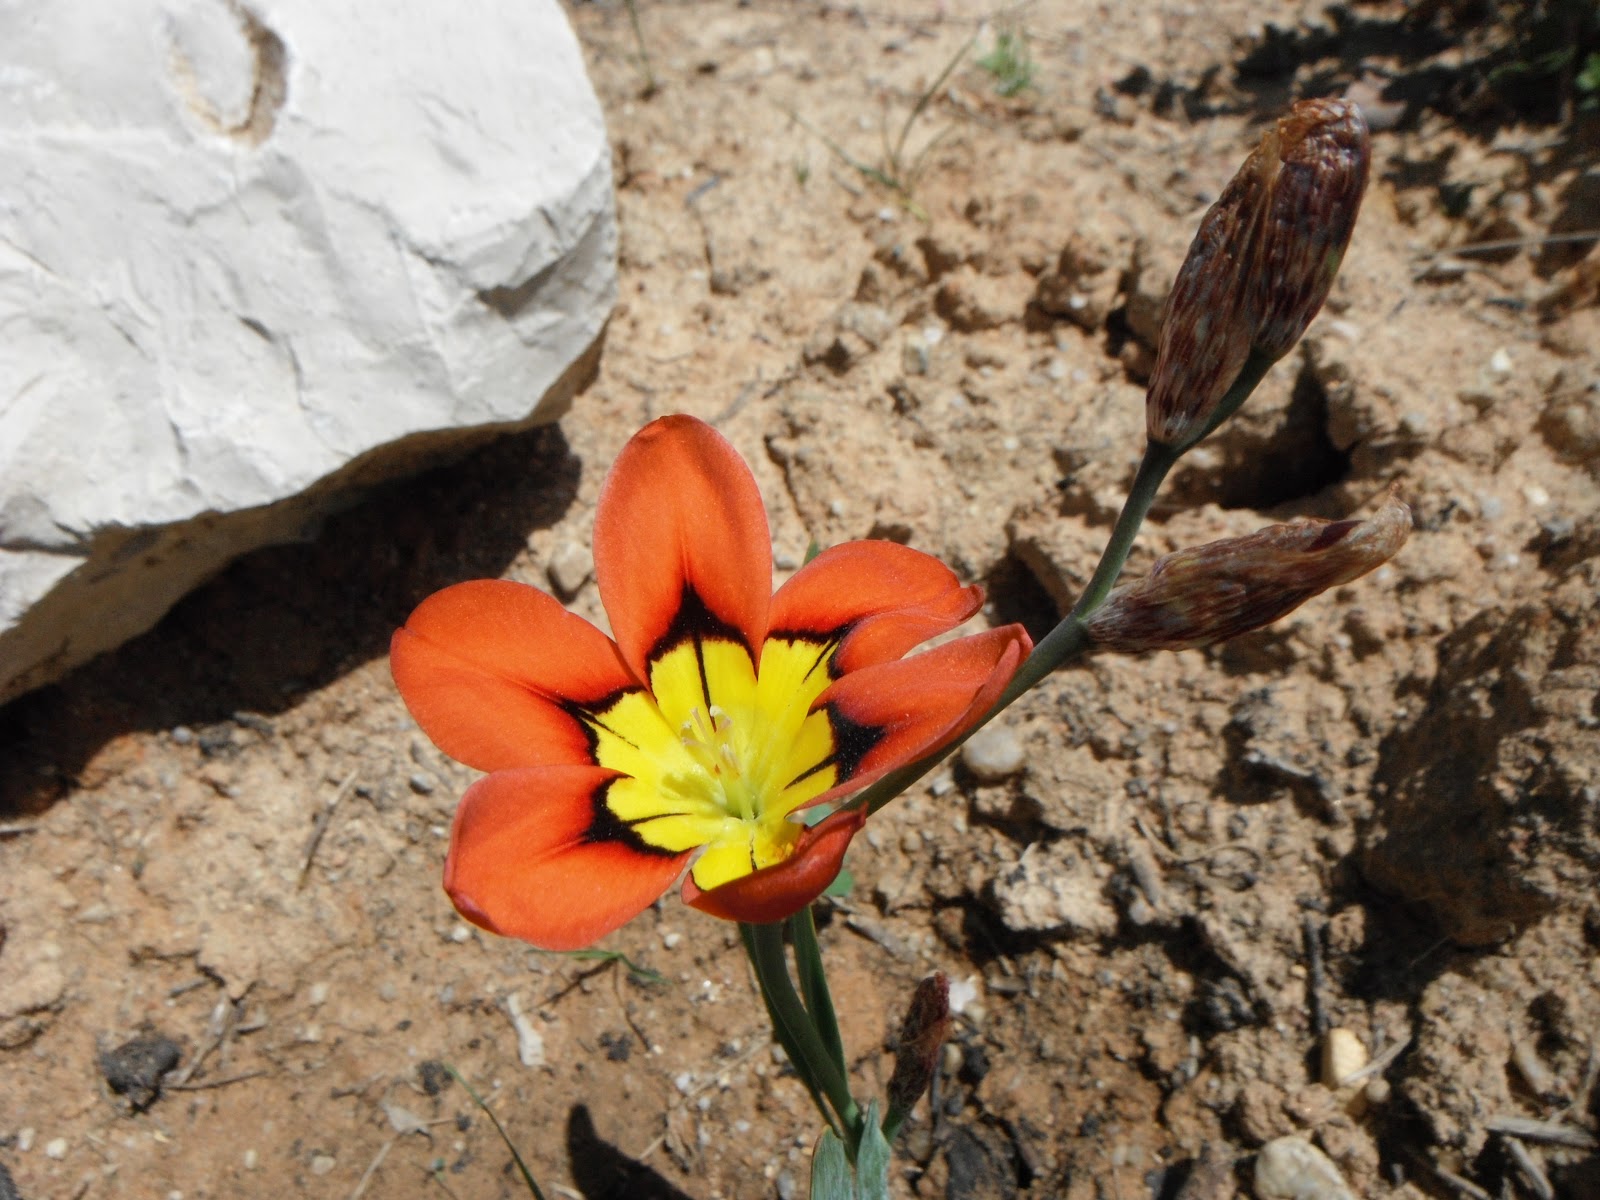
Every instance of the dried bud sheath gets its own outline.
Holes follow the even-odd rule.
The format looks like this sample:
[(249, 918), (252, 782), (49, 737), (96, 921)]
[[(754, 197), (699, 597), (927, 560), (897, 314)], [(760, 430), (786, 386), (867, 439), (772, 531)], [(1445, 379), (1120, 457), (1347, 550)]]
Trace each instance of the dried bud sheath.
[(916, 989), (899, 1032), (894, 1069), (887, 1090), (890, 1117), (897, 1125), (929, 1088), (939, 1063), (941, 1049), (950, 1023), (948, 979), (938, 972), (921, 980)]
[(1177, 551), (1160, 559), (1145, 579), (1117, 589), (1086, 623), (1095, 648), (1127, 653), (1193, 648), (1221, 642), (1272, 623), (1329, 588), (1347, 583), (1374, 569), (1392, 557), (1406, 541), (1411, 528), (1410, 508), (1393, 497), (1372, 517), (1366, 520), (1308, 521), (1270, 526), (1252, 534)]
[(1353, 230), (1369, 173), (1371, 145), (1359, 107), (1343, 100), (1301, 101), (1268, 132), (1203, 219), (1165, 305), (1156, 363), (1147, 397), (1147, 429), (1150, 440), (1182, 449), (1196, 442), (1227, 414), (1219, 407), (1251, 356), (1268, 365), (1291, 350), (1325, 301)]

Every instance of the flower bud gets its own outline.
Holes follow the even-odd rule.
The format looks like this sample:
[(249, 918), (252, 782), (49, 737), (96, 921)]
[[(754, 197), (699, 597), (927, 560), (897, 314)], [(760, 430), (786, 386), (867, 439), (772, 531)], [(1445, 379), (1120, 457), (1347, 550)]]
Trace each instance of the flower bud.
[(1267, 133), (1203, 219), (1166, 302), (1155, 365), (1147, 397), (1147, 431), (1151, 441), (1182, 448), (1195, 443), (1231, 411), (1218, 408), (1253, 354), (1264, 367), (1289, 352), (1325, 301), (1351, 236), (1369, 173), (1370, 149), (1367, 128), (1357, 105), (1343, 100), (1301, 101)]
[(911, 1110), (930, 1085), (938, 1066), (941, 1050), (950, 1022), (948, 979), (944, 974), (936, 972), (922, 980), (916, 988), (899, 1033), (894, 1069), (887, 1089), (890, 1117), (895, 1123)]
[(1145, 579), (1116, 589), (1085, 624), (1095, 648), (1127, 653), (1194, 648), (1224, 641), (1274, 622), (1326, 589), (1347, 583), (1385, 563), (1405, 543), (1411, 528), (1410, 508), (1392, 496), (1374, 516), (1365, 520), (1312, 520), (1270, 526), (1255, 533), (1180, 550), (1161, 558)]

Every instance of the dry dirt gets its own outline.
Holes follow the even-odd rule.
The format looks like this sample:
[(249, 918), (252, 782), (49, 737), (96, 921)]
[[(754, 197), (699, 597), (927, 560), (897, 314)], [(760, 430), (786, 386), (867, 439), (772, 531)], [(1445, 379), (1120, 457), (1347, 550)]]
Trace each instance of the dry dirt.
[[(1538, 1196), (1519, 1153), (1567, 1200), (1600, 1197), (1595, 1078), (1600, 1047), (1600, 320), (1595, 242), (1535, 242), (1481, 254), (1442, 249), (1600, 227), (1595, 128), (1464, 101), (1483, 39), (1432, 4), (1407, 26), (1402, 5), (1032, 3), (1009, 16), (1032, 58), (1032, 86), (1008, 98), (978, 61), (996, 41), (978, 4), (640, 4), (653, 91), (620, 2), (572, 10), (615, 138), (623, 289), (598, 377), (559, 427), (513, 437), (330, 520), (316, 542), (256, 553), (186, 600), (153, 633), (0, 714), (0, 1158), (21, 1197), (518, 1196), (504, 1145), (444, 1063), (485, 1093), (551, 1196), (741, 1198), (802, 1196), (815, 1114), (772, 1050), (733, 928), (667, 900), (606, 942), (639, 966), (542, 954), (464, 925), (438, 887), (445, 831), (469, 772), (441, 758), (410, 722), (386, 671), (388, 633), (435, 587), (494, 574), (562, 588), (578, 613), (600, 617), (585, 551), (598, 481), (625, 438), (652, 416), (679, 409), (713, 420), (750, 459), (767, 497), (781, 567), (796, 566), (810, 540), (907, 539), (990, 587), (988, 618), (1046, 629), (1093, 565), (1141, 447), (1142, 387), (1160, 301), (1199, 217), (1268, 121), (1298, 95), (1359, 94), (1374, 119), (1374, 184), (1328, 309), (1245, 410), (1177, 471), (1134, 560), (1290, 516), (1357, 513), (1397, 481), (1418, 528), (1395, 563), (1263, 632), (1214, 651), (1090, 662), (1047, 681), (998, 726), (1025, 751), (1022, 770), (991, 783), (958, 762), (876, 818), (850, 855), (855, 884), (822, 929), (861, 1094), (887, 1080), (887, 1043), (916, 979), (940, 968), (967, 994), (936, 1096), (903, 1135), (896, 1196), (1217, 1199), (1250, 1191), (1252, 1152), (1295, 1130), (1323, 1147), (1359, 1197)], [(1358, 1101), (1324, 1087), (1321, 1054), (1328, 1026), (1389, 1057)], [(899, 194), (844, 159), (877, 169), (920, 96), (976, 33), (979, 38), (909, 129)]]

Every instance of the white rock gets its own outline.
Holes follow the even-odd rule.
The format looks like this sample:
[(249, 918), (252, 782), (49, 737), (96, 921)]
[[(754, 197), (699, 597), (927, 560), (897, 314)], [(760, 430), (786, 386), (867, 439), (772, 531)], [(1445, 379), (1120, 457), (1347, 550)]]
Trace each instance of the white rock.
[(1070, 841), (1062, 840), (1046, 845), (1035, 843), (1026, 848), (1015, 866), (998, 874), (993, 887), (1002, 922), (1013, 931), (1039, 931), (1063, 929), (1090, 935), (1108, 935), (1116, 930), (1117, 915), (1105, 898), (1102, 882), (1089, 863)]
[(0, 9), (0, 327), (0, 702), (149, 627), (186, 590), (243, 550), (299, 536), (352, 486), (406, 471), (488, 429), (554, 420), (591, 366), (615, 293), (615, 223), (605, 125), (570, 27), (556, 0), (363, 3), (342, 0), (65, 0)]
[(1302, 1138), (1286, 1135), (1262, 1146), (1256, 1160), (1254, 1186), (1258, 1200), (1356, 1200), (1335, 1166), (1324, 1154)]
[(1003, 781), (1021, 770), (1025, 762), (1024, 748), (1020, 739), (1012, 729), (1002, 724), (988, 726), (974, 734), (961, 748), (962, 762), (980, 783), (991, 784)]

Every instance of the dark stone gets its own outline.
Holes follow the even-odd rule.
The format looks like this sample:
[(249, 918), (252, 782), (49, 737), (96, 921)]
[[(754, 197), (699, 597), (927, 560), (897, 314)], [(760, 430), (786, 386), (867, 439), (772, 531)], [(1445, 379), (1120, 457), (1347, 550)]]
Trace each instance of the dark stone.
[(178, 1066), (181, 1056), (181, 1047), (170, 1038), (157, 1034), (135, 1038), (112, 1050), (99, 1053), (99, 1064), (102, 1075), (113, 1092), (124, 1098), (132, 1111), (140, 1112), (149, 1108), (159, 1096), (162, 1078)]
[(437, 1096), (450, 1084), (451, 1080), (447, 1068), (437, 1060), (425, 1060), (418, 1066), (419, 1082), (428, 1096)]

